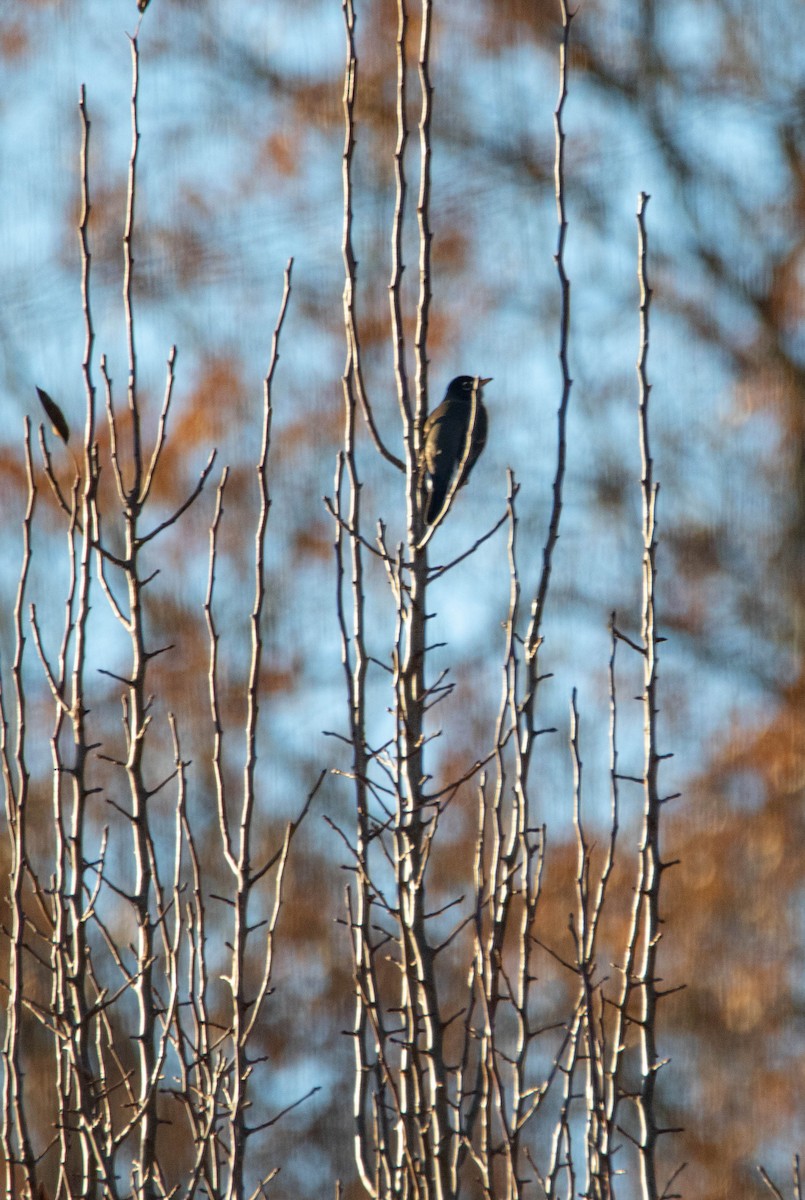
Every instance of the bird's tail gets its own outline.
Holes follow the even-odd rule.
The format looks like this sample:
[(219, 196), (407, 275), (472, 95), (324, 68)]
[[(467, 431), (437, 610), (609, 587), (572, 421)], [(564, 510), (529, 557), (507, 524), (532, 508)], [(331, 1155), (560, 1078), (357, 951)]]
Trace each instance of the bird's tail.
[(433, 525), (436, 521), (441, 513), (446, 498), (448, 486), (448, 481), (443, 481), (431, 479), (432, 487), (429, 496), (428, 505), (425, 518), (428, 525)]

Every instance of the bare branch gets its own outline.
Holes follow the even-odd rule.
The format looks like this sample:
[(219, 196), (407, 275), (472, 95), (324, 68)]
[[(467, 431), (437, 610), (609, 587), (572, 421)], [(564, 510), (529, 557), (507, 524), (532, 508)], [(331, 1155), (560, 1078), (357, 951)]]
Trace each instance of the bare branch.
[(355, 141), (355, 127), (354, 108), (357, 84), (358, 62), (355, 45), (355, 15), (352, 0), (342, 0), (347, 40), (347, 55), (343, 99), (345, 122), (345, 139), (342, 164), (344, 207), (344, 222), (342, 247), (345, 270), (345, 284), (343, 298), (345, 327), (350, 356), (354, 366), (353, 381), (356, 395), (365, 421), (375, 446), (383, 458), (401, 471), (406, 470), (403, 461), (389, 450), (383, 441), (375, 423), (373, 411), (366, 392), (361, 364), (360, 347), (355, 310), (357, 285), (357, 262), (355, 258), (352, 239), (352, 163)]
[(177, 351), (175, 346), (172, 346), (168, 356), (167, 365), (167, 374), (165, 392), (157, 430), (154, 448), (149, 466), (146, 472), (140, 496), (140, 503), (145, 504), (149, 496), (158, 465), (166, 440), (167, 419), (173, 391), (174, 379), (174, 371)]
[(176, 508), (170, 516), (161, 522), (153, 529), (147, 533), (139, 535), (137, 543), (139, 548), (155, 538), (166, 529), (174, 525), (179, 519), (191, 506), (200, 495), (205, 485), (214, 464), (217, 454), (217, 450), (212, 450), (206, 463), (193, 490), (181, 505)]
[(559, 280), (561, 301), (559, 357), (562, 377), (562, 392), (557, 417), (557, 462), (553, 485), (552, 505), (547, 538), (543, 551), (543, 565), (535, 598), (532, 605), (531, 620), (526, 638), (527, 662), (535, 659), (540, 641), (544, 611), (550, 580), (554, 550), (558, 539), (563, 500), (563, 489), (566, 461), (566, 426), (572, 382), (569, 368), (570, 302), (570, 284), (565, 267), (565, 246), (568, 226), (566, 210), (564, 145), (566, 137), (563, 122), (564, 109), (568, 92), (567, 74), (571, 22), (574, 15), (568, 10), (567, 0), (560, 0), (563, 34), (560, 49), (560, 72), (559, 97), (554, 116), (556, 152), (555, 156), (554, 175), (558, 224), (558, 239), (555, 260)]

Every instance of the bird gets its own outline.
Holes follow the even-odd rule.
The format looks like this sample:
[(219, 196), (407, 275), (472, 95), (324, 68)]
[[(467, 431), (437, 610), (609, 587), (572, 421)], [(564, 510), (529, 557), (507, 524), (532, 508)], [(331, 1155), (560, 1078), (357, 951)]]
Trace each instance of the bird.
[(487, 442), (488, 416), (482, 397), (482, 387), (491, 381), (491, 377), (476, 380), (472, 376), (462, 375), (451, 380), (441, 404), (426, 418), (423, 433), (422, 467), (428, 494), (425, 522), (433, 526), (441, 516), (455, 473), (462, 471), (457, 487), (463, 486)]

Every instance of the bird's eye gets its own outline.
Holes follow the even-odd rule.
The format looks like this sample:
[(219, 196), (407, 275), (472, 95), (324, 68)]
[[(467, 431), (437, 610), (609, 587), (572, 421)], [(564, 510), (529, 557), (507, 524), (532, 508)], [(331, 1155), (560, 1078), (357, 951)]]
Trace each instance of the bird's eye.
[(463, 383), (463, 388), (466, 390), (471, 390), (472, 386), (472, 382), (468, 380)]

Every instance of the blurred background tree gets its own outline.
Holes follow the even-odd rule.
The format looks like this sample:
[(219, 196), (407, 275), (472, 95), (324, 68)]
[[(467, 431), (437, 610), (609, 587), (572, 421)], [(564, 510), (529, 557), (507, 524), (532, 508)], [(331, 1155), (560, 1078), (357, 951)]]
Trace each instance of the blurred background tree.
[[(569, 688), (579, 686), (590, 797), (606, 820), (606, 674), (609, 610), (634, 631), (638, 614), (634, 414), (634, 199), (641, 189), (652, 194), (654, 445), (662, 484), (661, 627), (673, 636), (663, 653), (664, 738), (678, 756), (670, 773), (686, 797), (671, 816), (671, 856), (683, 859), (668, 890), (667, 981), (688, 984), (666, 1007), (674, 1068), (661, 1098), (681, 1136), (690, 1192), (710, 1198), (762, 1194), (756, 1161), (780, 1176), (802, 1124), (803, 995), (802, 962), (803, 600), (805, 580), (805, 344), (802, 333), (805, 223), (805, 16), (799, 6), (712, 0), (590, 0), (575, 23), (566, 122), (574, 384), (566, 508), (545, 632), (551, 683), (542, 690), (543, 723), (566, 731)], [(192, 488), (211, 445), (231, 467), (219, 584), (222, 691), (231, 720), (242, 718), (246, 615), (240, 602), (257, 501), (250, 481), (259, 448), (261, 382), (284, 262), (295, 255), (295, 290), (284, 336), (281, 394), (275, 398), (265, 697), (271, 748), (261, 767), (278, 828), (336, 753), (319, 735), (344, 726), (329, 520), (320, 498), (330, 490), (339, 431), (343, 343), (340, 264), (343, 33), (341, 7), (328, 1), (152, 0), (141, 26), (143, 139), (135, 265), (143, 405), (157, 418), (168, 345), (180, 347), (171, 436), (153, 500), (166, 512)], [(522, 480), (522, 539), (539, 546), (548, 506), (557, 393), (552, 116), (559, 20), (553, 0), (437, 5), (433, 38), (434, 128), (431, 404), (460, 370), (490, 375), (491, 437), (485, 454), (441, 537), (458, 548), (503, 510), (506, 465)], [(2, 197), (0, 345), (2, 611), (13, 608), (23, 504), (22, 415), (38, 418), (34, 384), (44, 386), (80, 426), (82, 323), (76, 272), (78, 82), (87, 82), (93, 121), (92, 225), (97, 341), (121, 385), (126, 378), (120, 246), (128, 149), (129, 44), (137, 15), (133, 0), (10, 3), (0, 12)], [(317, 1194), (332, 1176), (352, 1177), (347, 1087), (350, 968), (345, 940), (332, 925), (342, 910), (338, 849), (315, 816), (291, 865), (276, 1011), (311, 1015), (265, 1043), (296, 1085), (328, 1051), (327, 1086), (283, 1124), (286, 1194)], [(394, 4), (359, 5), (355, 229), (364, 371), (386, 442), (399, 436), (387, 325), (395, 119)], [(160, 709), (178, 711), (201, 797), (212, 786), (199, 744), (208, 709), (203, 601), (212, 499), (206, 496), (168, 537), (172, 571), (156, 581), (147, 614), (154, 643), (177, 646), (155, 664)], [(457, 691), (447, 707), (440, 771), (449, 778), (498, 702), (496, 639), (503, 611), (492, 568), (504, 550), (493, 540), (450, 596), (435, 594), (434, 642), (448, 638)], [(570, 834), (565, 737), (542, 746), (545, 814), (557, 854), (549, 870), (557, 930), (564, 931), (575, 860)], [(43, 624), (59, 615), (61, 579), (47, 520), (39, 524), (31, 577)], [(364, 504), (399, 536), (402, 522), (379, 471), (369, 471)], [(50, 728), (49, 695), (40, 678), (31, 687), (30, 720), (45, 744)], [(119, 686), (98, 676), (93, 699), (115, 738)], [(111, 621), (94, 653), (107, 664), (124, 652)], [(331, 781), (318, 804), (343, 816), (349, 798)], [(456, 815), (454, 861), (472, 857)], [(49, 791), (49, 757), (31, 783), (37, 796)], [(638, 752), (640, 729), (625, 728), (623, 758)], [(0, 625), (3, 670), (11, 658), (11, 627)], [(224, 763), (234, 778), (242, 765), (234, 747)]]

